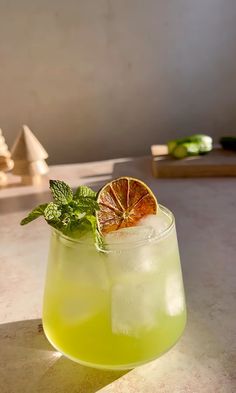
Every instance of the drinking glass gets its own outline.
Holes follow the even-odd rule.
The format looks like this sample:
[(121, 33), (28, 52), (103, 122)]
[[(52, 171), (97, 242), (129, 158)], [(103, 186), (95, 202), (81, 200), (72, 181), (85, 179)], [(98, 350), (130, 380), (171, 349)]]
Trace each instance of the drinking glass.
[[(186, 321), (186, 310), (182, 277), (174, 217), (172, 213), (161, 205), (160, 210), (167, 223), (164, 229), (160, 227), (159, 232), (152, 236), (143, 239), (134, 237), (136, 227), (132, 228), (130, 232), (132, 236), (117, 238), (111, 243), (107, 243), (104, 250), (96, 248), (91, 237), (84, 238), (79, 240), (68, 237), (53, 228), (52, 232), (44, 297), (43, 316), (43, 324), (45, 333), (48, 339), (55, 348), (70, 359), (87, 366), (108, 369), (130, 369), (159, 357), (173, 346), (182, 334)], [(141, 227), (144, 235), (147, 228)]]

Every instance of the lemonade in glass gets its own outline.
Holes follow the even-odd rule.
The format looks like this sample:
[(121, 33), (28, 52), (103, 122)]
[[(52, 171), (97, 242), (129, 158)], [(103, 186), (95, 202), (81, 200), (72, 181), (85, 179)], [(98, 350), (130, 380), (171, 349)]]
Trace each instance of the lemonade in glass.
[[(174, 217), (168, 209), (159, 205), (154, 214), (144, 214), (131, 226), (121, 225), (107, 216), (105, 221), (101, 220), (103, 210), (107, 211), (103, 204), (97, 217), (99, 230), (103, 233), (103, 241), (94, 245), (94, 237), (92, 231), (82, 231), (78, 229), (68, 236), (54, 225), (52, 232), (44, 297), (43, 314), (43, 326), (47, 338), (56, 349), (69, 358), (87, 366), (108, 369), (130, 369), (159, 357), (176, 343), (183, 331), (186, 321), (186, 313), (184, 293)], [(144, 208), (138, 206), (139, 213)], [(109, 231), (111, 221), (114, 226)], [(118, 228), (113, 229), (116, 223)]]

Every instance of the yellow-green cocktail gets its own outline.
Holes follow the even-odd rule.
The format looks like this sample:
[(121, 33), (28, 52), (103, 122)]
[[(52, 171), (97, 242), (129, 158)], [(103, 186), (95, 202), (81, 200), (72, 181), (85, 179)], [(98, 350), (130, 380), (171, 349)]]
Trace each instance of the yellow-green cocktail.
[(83, 364), (101, 368), (126, 369), (144, 363), (157, 357), (170, 348), (178, 340), (185, 326), (186, 314), (178, 247), (173, 216), (167, 209), (161, 207), (157, 215), (145, 218), (139, 226), (119, 230), (106, 236), (107, 246), (105, 251), (96, 249), (90, 236), (78, 240), (69, 238), (54, 229), (52, 234), (44, 299), (43, 324), (45, 332), (49, 340), (57, 349), (70, 358)]

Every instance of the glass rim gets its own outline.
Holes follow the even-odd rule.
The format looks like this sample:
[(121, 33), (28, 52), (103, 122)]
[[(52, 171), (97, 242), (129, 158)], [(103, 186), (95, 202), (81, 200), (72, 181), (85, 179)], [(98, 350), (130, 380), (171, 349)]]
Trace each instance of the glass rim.
[(125, 241), (117, 243), (110, 243), (108, 242), (104, 243), (108, 246), (111, 246), (111, 250), (103, 249), (99, 247), (94, 243), (88, 244), (85, 239), (76, 239), (66, 235), (54, 228), (52, 228), (52, 232), (54, 232), (59, 235), (59, 236), (72, 244), (77, 245), (81, 245), (89, 247), (94, 247), (95, 245), (98, 250), (106, 253), (107, 252), (113, 252), (115, 248), (116, 249), (123, 246), (133, 246), (131, 247), (139, 246), (156, 242), (167, 236), (170, 231), (171, 231), (175, 224), (175, 218), (173, 214), (169, 209), (164, 206), (160, 204), (159, 203), (159, 207), (162, 212), (169, 217), (170, 221), (168, 226), (159, 233), (152, 237), (147, 239), (137, 240), (126, 242)]

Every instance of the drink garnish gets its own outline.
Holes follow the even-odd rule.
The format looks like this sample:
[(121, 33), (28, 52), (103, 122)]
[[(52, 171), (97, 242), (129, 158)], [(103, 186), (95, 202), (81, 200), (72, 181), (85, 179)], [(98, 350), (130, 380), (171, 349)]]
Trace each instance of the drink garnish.
[(158, 204), (155, 196), (148, 186), (140, 180), (129, 177), (122, 177), (108, 183), (98, 192), (97, 199), (99, 206), (99, 210), (96, 211), (97, 221), (99, 231), (104, 235), (104, 234), (123, 228), (136, 226), (139, 221), (147, 215), (156, 214), (158, 208)]
[(97, 193), (87, 186), (79, 186), (74, 194), (69, 184), (68, 186), (64, 181), (56, 180), (49, 180), (50, 188), (53, 198), (52, 202), (42, 204), (33, 209), (21, 222), (21, 225), (25, 225), (41, 216), (43, 216), (48, 224), (61, 232), (67, 236), (75, 238), (79, 238), (92, 231), (97, 247), (103, 249), (104, 245), (103, 235), (121, 228), (126, 228), (136, 226), (141, 219), (148, 215), (156, 214), (158, 208), (158, 204), (154, 195), (147, 185), (141, 181), (137, 179), (129, 177), (122, 177), (108, 183)]
[(33, 209), (21, 222), (21, 225), (25, 225), (41, 216), (43, 216), (48, 224), (68, 236), (73, 236), (76, 232), (76, 236), (83, 235), (88, 231), (92, 231), (94, 235), (95, 241), (98, 245), (102, 242), (100, 233), (97, 229), (96, 211), (99, 209), (96, 192), (86, 186), (79, 186), (74, 194), (72, 190), (64, 181), (56, 180), (49, 180), (50, 188), (53, 198), (53, 202), (42, 204)]

